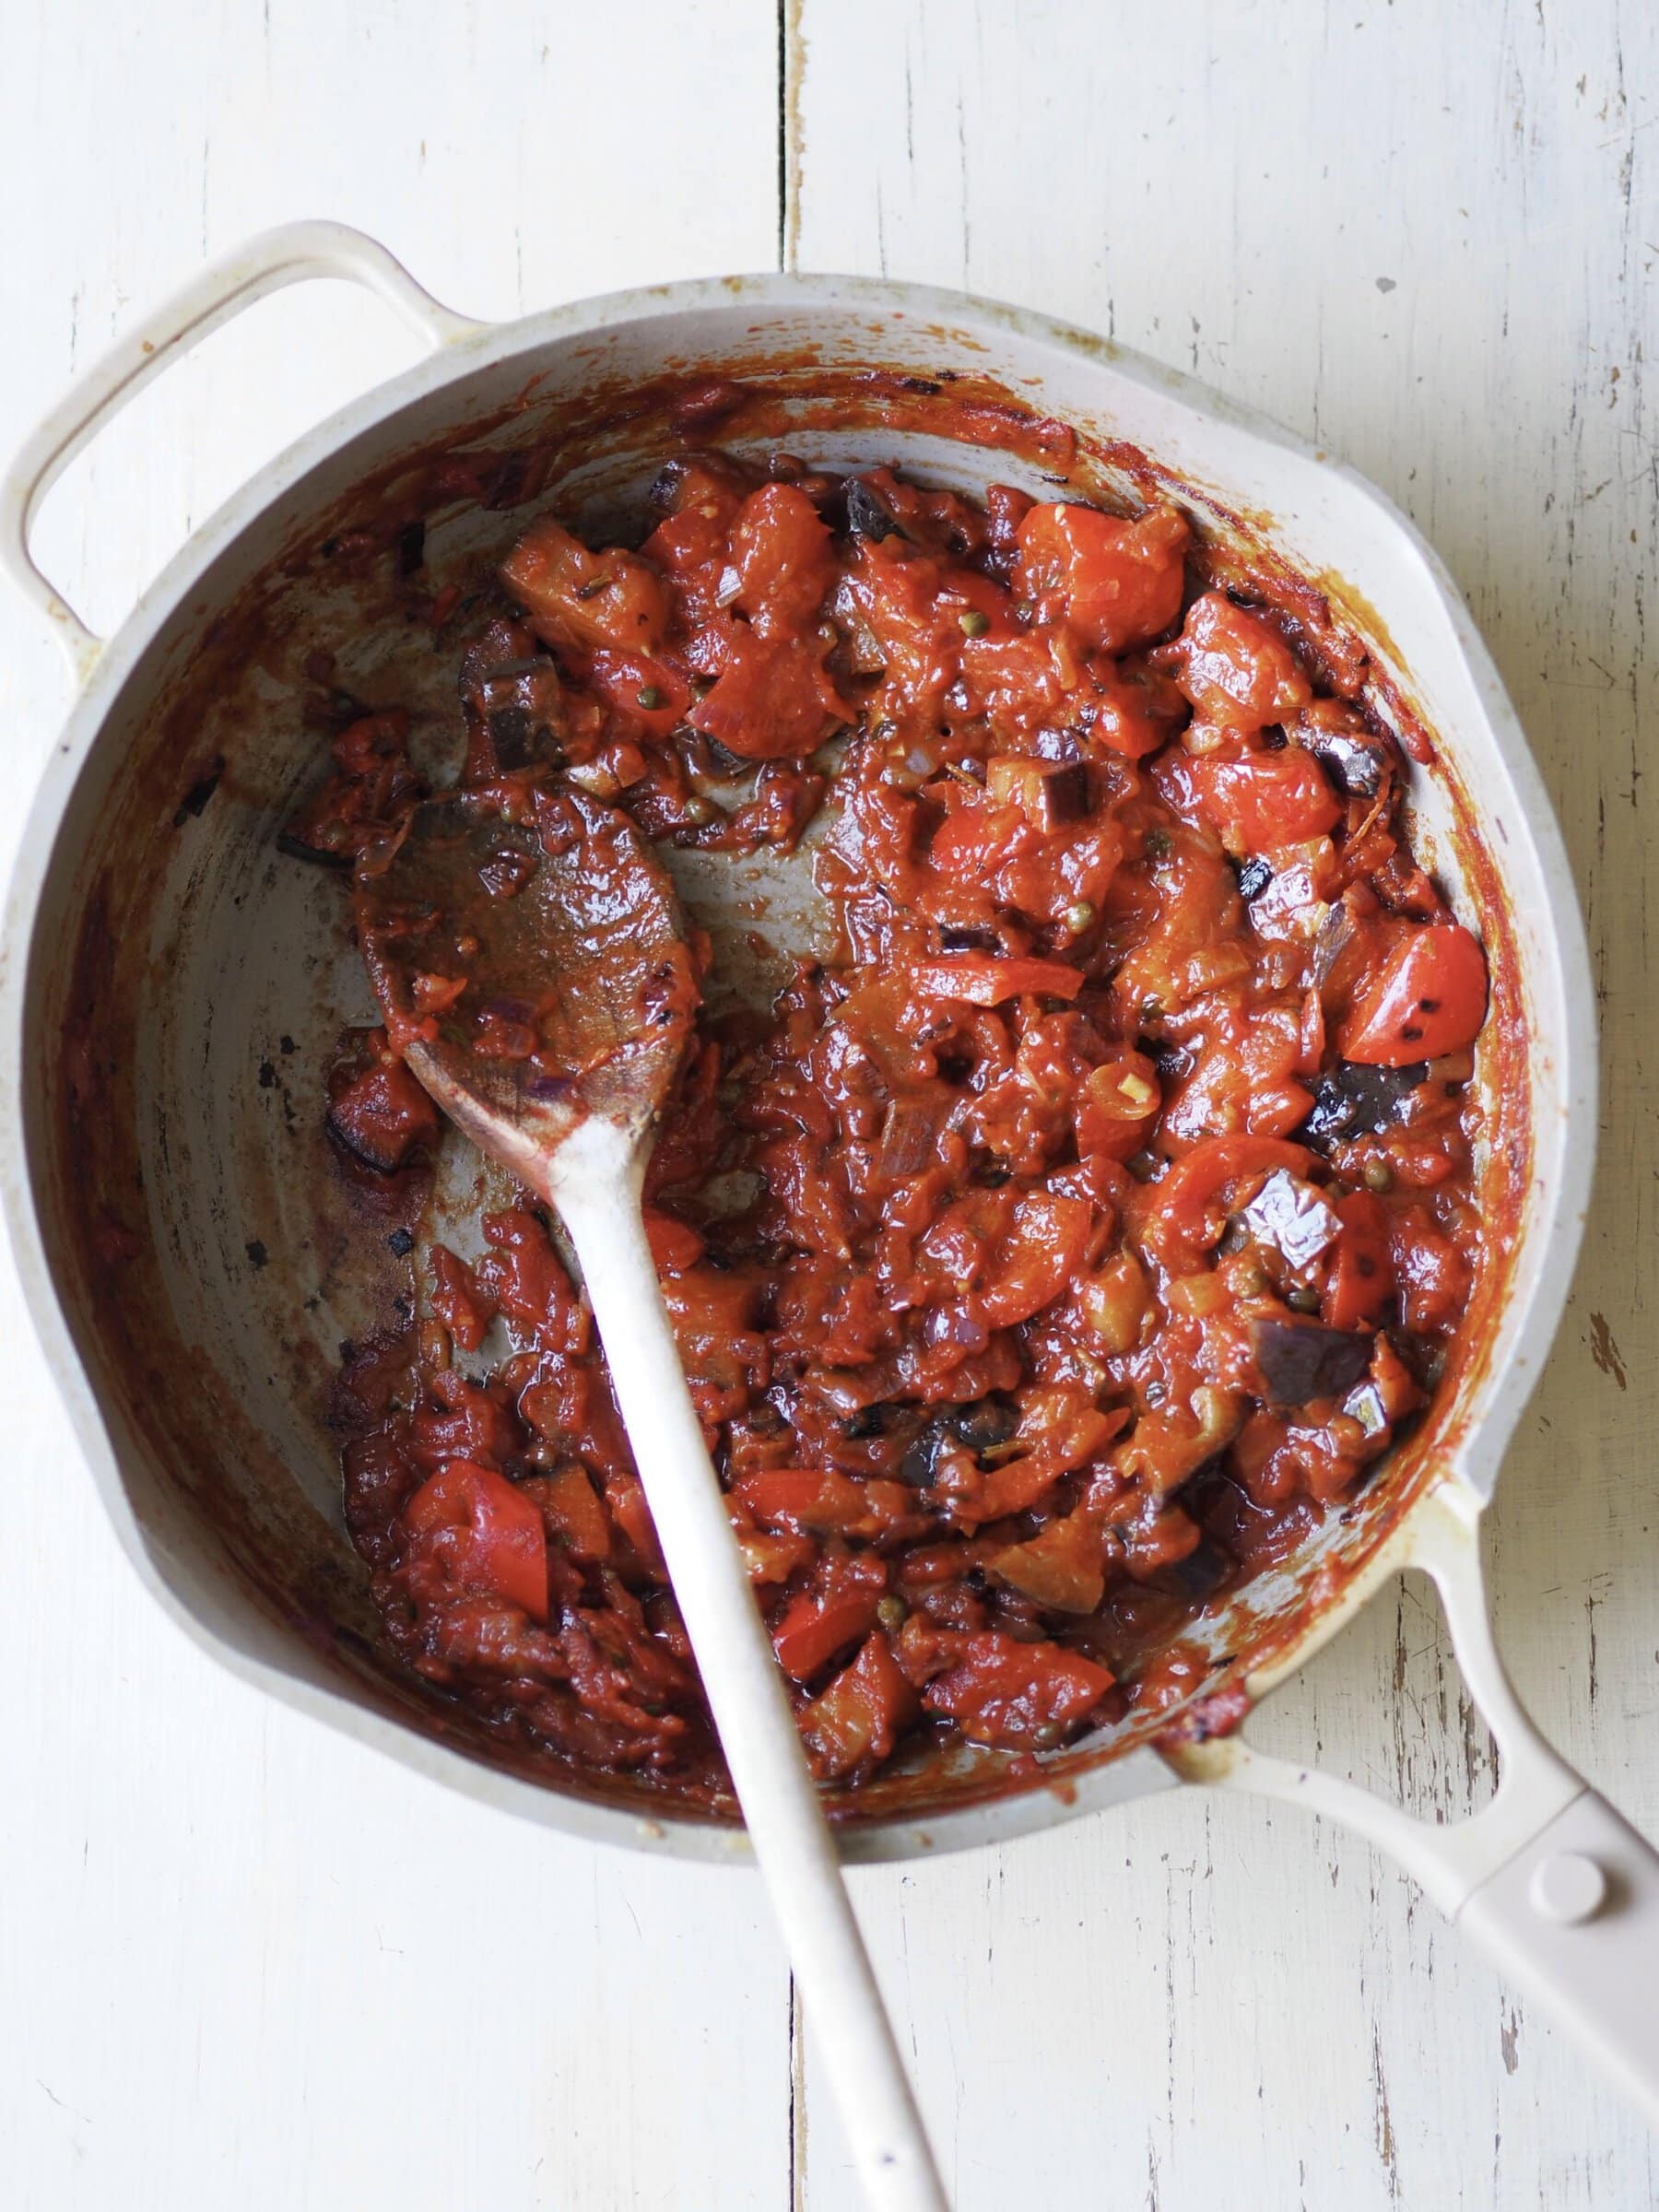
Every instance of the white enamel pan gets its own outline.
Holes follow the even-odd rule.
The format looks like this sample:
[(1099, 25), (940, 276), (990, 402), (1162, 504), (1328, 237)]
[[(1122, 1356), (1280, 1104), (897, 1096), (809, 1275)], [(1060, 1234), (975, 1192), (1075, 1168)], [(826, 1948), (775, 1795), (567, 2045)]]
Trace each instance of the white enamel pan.
[[(834, 466), (889, 463), (974, 492), (994, 478), (1106, 492), (1163, 486), (1234, 562), (1272, 574), (1368, 663), (1380, 711), (1432, 736), (1434, 763), (1412, 771), (1416, 842), (1491, 953), (1497, 1019), (1477, 1069), (1494, 1136), (1482, 1172), (1495, 1249), (1470, 1308), (1469, 1340), (1424, 1424), (1354, 1505), (1202, 1625), (1214, 1669), (1186, 1720), (1135, 1718), (1018, 1773), (987, 1754), (927, 1768), (835, 1808), (849, 1859), (893, 1859), (1002, 1840), (1181, 1781), (1261, 1791), (1342, 1818), (1392, 1853), (1514, 1979), (1570, 2024), (1659, 2121), (1659, 1857), (1539, 1736), (1509, 1686), (1488, 1627), (1478, 1523), (1561, 1314), (1581, 1231), (1595, 1141), (1594, 1002), (1583, 934), (1558, 830), (1514, 715), (1459, 595), (1413, 526), (1364, 480), (1186, 378), (1038, 315), (919, 287), (830, 277), (689, 282), (567, 306), (504, 326), (475, 324), (438, 305), (381, 246), (335, 225), (280, 229), (206, 274), (88, 375), (19, 455), (0, 495), (0, 563), (66, 648), (80, 691), (36, 797), (6, 907), (0, 1179), (28, 1298), (104, 1502), (143, 1583), (190, 1635), (243, 1678), (455, 1790), (593, 1840), (740, 1862), (741, 1831), (679, 1815), (645, 1789), (509, 1761), (459, 1713), (391, 1665), (343, 1525), (327, 1393), (340, 1342), (387, 1325), (410, 1278), (331, 1176), (322, 1135), (322, 1073), (339, 1026), (371, 1011), (331, 886), (273, 843), (318, 754), (297, 701), (325, 680), (376, 701), (410, 700), (437, 737), (453, 724), (453, 656), (433, 653), (351, 537), (426, 487), (425, 562), (434, 581), (480, 575), (538, 502), (599, 527), (634, 515), (676, 424), (757, 451), (782, 444)], [(306, 277), (350, 278), (381, 295), (426, 343), (419, 364), (302, 439), (198, 530), (112, 640), (94, 637), (29, 558), (30, 517), (56, 474), (139, 387), (263, 294)], [(1434, 1577), (1471, 1692), (1499, 1742), (1501, 1786), (1478, 1817), (1430, 1828), (1345, 1781), (1257, 1753), (1216, 1720), (1261, 1697), (1405, 1566)], [(431, 499), (431, 456), (452, 448), (534, 453), (529, 497)], [(971, 441), (940, 435), (948, 408), (980, 400)], [(477, 1202), (465, 1171), (433, 1209)]]

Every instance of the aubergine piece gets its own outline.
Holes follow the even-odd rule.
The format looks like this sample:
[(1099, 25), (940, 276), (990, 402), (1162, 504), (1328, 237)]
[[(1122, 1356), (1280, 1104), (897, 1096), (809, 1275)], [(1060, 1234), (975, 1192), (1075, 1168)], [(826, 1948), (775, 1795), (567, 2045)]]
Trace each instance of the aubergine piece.
[(492, 625), (464, 656), (460, 677), (460, 694), (469, 724), (481, 724), (488, 731), (499, 769), (508, 771), (558, 757), (563, 687), (554, 659), (535, 650), (535, 640), (523, 625), (502, 620)]
[(1206, 1533), (1195, 1548), (1182, 1559), (1164, 1566), (1150, 1578), (1152, 1587), (1193, 1605), (1204, 1605), (1235, 1571), (1236, 1562), (1213, 1535)]
[(1089, 810), (1089, 784), (1087, 766), (1080, 760), (1043, 765), (1041, 772), (1041, 801), (1043, 827), (1051, 828), (1083, 819)]
[(1343, 1062), (1318, 1082), (1313, 1105), (1298, 1135), (1321, 1149), (1359, 1135), (1377, 1133), (1396, 1120), (1406, 1096), (1429, 1078), (1427, 1062), (1394, 1068)]
[(1345, 1394), (1369, 1373), (1375, 1338), (1371, 1333), (1339, 1331), (1314, 1322), (1293, 1322), (1266, 1317), (1252, 1324), (1253, 1347), (1269, 1406), (1284, 1408)]
[(907, 1418), (908, 1409), (892, 1401), (878, 1401), (854, 1410), (841, 1423), (841, 1432), (848, 1440), (862, 1441), (887, 1434)]
[(1007, 1400), (989, 1397), (940, 1409), (931, 1417), (907, 1450), (898, 1470), (899, 1479), (920, 1488), (933, 1486), (939, 1459), (951, 1449), (964, 1449), (978, 1455), (996, 1449), (1011, 1441), (1019, 1427), (1019, 1410)]
[(877, 1171), (881, 1178), (896, 1182), (917, 1175), (938, 1157), (941, 1117), (920, 1100), (900, 1096), (889, 1104), (885, 1119), (877, 1158)]
[(336, 851), (312, 845), (290, 827), (277, 831), (274, 840), (276, 850), (284, 855), (311, 864), (347, 872), (355, 865), (355, 852), (350, 849)]
[(1276, 1248), (1293, 1269), (1303, 1270), (1312, 1264), (1336, 1241), (1342, 1228), (1338, 1215), (1316, 1188), (1282, 1168), (1273, 1172), (1239, 1217), (1253, 1241)]
[(926, 1423), (906, 1450), (896, 1472), (899, 1480), (918, 1488), (927, 1488), (933, 1486), (939, 1459), (958, 1442), (942, 1415), (934, 1415)]
[(947, 952), (982, 951), (996, 954), (1002, 951), (1002, 941), (997, 930), (985, 925), (971, 924), (941, 924), (940, 928), (941, 949)]
[(898, 520), (874, 489), (861, 478), (854, 477), (846, 480), (844, 490), (848, 530), (851, 535), (877, 543), (895, 535), (903, 537), (908, 535)]
[(1006, 1399), (988, 1397), (953, 1406), (944, 1418), (961, 1445), (979, 1453), (997, 1448), (1012, 1441), (1019, 1427), (1019, 1410)]
[(1382, 739), (1368, 732), (1334, 729), (1315, 731), (1305, 735), (1305, 747), (1318, 759), (1337, 787), (1346, 796), (1375, 798), (1392, 765), (1391, 750)]
[(1241, 899), (1247, 904), (1253, 901), (1265, 890), (1273, 879), (1274, 871), (1267, 860), (1258, 855), (1248, 860), (1238, 869), (1238, 888)]

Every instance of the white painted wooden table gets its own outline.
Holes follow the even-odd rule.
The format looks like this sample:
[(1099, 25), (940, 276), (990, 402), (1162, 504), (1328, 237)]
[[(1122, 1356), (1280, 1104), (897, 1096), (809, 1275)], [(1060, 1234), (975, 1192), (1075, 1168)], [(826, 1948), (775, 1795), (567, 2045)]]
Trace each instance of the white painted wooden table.
[[(1041, 305), (1187, 368), (1345, 453), (1411, 509), (1470, 592), (1560, 806), (1596, 946), (1608, 1089), (1599, 1199), (1568, 1324), (1493, 1517), (1500, 1630), (1524, 1691), (1577, 1765), (1659, 1832), (1659, 1474), (1654, 1459), (1659, 1128), (1653, 1073), (1659, 684), (1645, 620), (1659, 572), (1656, 427), (1642, 372), (1659, 351), (1659, 14), (1618, 0), (1122, 5), (1116, 0), (677, 0), (580, 7), (539, 0), (167, 0), (115, 12), (85, 0), (8, 0), (0, 77), (0, 443), (6, 447), (138, 310), (250, 231), (299, 214), (340, 216), (384, 238), (444, 300), (489, 316), (641, 279), (772, 265), (888, 271)], [(0, 2203), (19, 2212), (452, 2212), (852, 2211), (849, 2177), (754, 1881), (582, 1850), (452, 1800), (225, 1680), (151, 1611), (116, 1555), (4, 1273), (6, 1417), (0, 1712)], [(1659, 2195), (1659, 2155), (1632, 2117), (1366, 1847), (1281, 1811), (1181, 1794), (990, 1854), (858, 1878), (857, 1893), (960, 2210), (1060, 2204), (1191, 2212), (1492, 2206), (1624, 2212)], [(234, 481), (335, 402), (399, 364), (406, 343), (372, 303), (325, 286), (265, 305), (147, 397), (54, 497), (44, 538), (56, 568), (106, 622)], [(1491, 1787), (1490, 1747), (1463, 1702), (1430, 1601), (1414, 1588), (1384, 1601), (1284, 1695), (1264, 1732), (1453, 1818)], [(0, 696), (8, 763), (21, 781), (43, 757), (65, 698), (53, 650), (0, 605)]]

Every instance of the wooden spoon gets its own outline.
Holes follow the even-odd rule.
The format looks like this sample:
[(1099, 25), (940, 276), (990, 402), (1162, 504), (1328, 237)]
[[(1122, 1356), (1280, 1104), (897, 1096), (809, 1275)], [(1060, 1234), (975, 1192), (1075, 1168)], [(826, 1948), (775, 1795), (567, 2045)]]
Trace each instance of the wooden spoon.
[(865, 1950), (782, 1680), (693, 1409), (643, 1230), (640, 1192), (654, 1127), (688, 1041), (700, 994), (674, 892), (654, 853), (628, 818), (588, 798), (514, 779), (422, 804), (400, 836), (369, 852), (358, 870), (355, 904), (360, 947), (392, 1037), (424, 1088), (473, 1142), (557, 1210), (575, 1248), (649, 1505), (750, 1838), (822, 2049), (868, 2203), (888, 2212), (943, 2212), (946, 2202)]

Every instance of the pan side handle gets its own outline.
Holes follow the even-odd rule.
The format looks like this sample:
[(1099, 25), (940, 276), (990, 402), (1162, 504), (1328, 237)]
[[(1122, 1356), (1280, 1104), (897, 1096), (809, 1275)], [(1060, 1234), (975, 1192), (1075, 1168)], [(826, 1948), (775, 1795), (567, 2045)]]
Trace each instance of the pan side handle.
[(1444, 1912), (1479, 1943), (1500, 1971), (1571, 2031), (1659, 2128), (1659, 1853), (1545, 1740), (1519, 1700), (1499, 1654), (1491, 1627), (1478, 1547), (1478, 1501), (1461, 1486), (1447, 1482), (1411, 1516), (1408, 1563), (1424, 1568), (1437, 1586), (1465, 1682), (1499, 1745), (1500, 1786), (1488, 1806), (1464, 1821), (1438, 1827), (1419, 1820), (1347, 1780), (1257, 1751), (1240, 1735), (1168, 1747), (1164, 1755), (1183, 1779), (1250, 1791), (1304, 1806), (1360, 1831), (1410, 1872)]
[(40, 612), (60, 640), (77, 677), (85, 677), (101, 641), (37, 566), (30, 550), (30, 531), (41, 502), (68, 464), (141, 389), (206, 336), (270, 292), (312, 278), (348, 279), (376, 293), (433, 349), (487, 327), (449, 311), (426, 292), (386, 248), (359, 230), (329, 221), (306, 221), (272, 229), (205, 270), (130, 333), (82, 378), (28, 441), (0, 480), (0, 569)]

